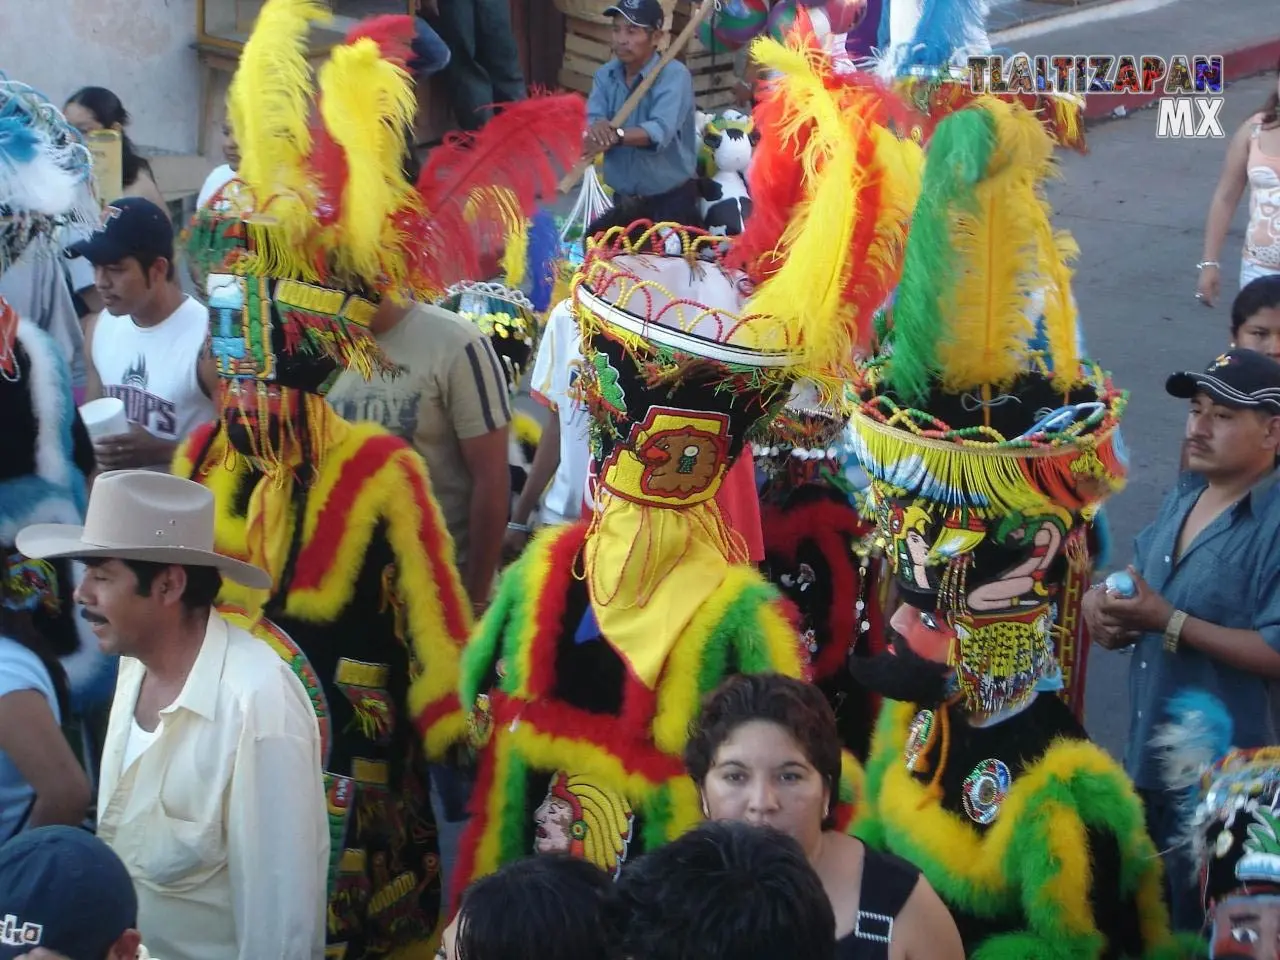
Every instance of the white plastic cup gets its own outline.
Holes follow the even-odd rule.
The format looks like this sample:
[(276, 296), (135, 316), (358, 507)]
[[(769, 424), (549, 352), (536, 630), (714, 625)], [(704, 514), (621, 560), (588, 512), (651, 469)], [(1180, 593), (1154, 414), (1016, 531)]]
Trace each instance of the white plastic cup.
[(96, 441), (128, 432), (129, 426), (123, 401), (114, 397), (104, 397), (89, 402), (79, 407), (80, 415), (91, 440)]

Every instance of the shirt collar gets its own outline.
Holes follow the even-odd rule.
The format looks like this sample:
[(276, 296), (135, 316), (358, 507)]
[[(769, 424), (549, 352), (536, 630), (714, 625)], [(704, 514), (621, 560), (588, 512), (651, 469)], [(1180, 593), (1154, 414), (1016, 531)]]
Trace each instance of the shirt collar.
[(160, 711), (161, 715), (168, 715), (182, 709), (192, 712), (209, 721), (216, 720), (216, 708), (228, 643), (228, 630), (226, 622), (214, 611), (210, 611), (204, 639), (199, 652), (181, 691), (178, 696), (171, 704)]
[[(1266, 500), (1275, 494), (1278, 482), (1280, 482), (1280, 468), (1275, 468), (1259, 480), (1232, 508), (1234, 515), (1246, 510), (1252, 512), (1255, 500)], [(1183, 493), (1198, 493), (1208, 486), (1203, 476), (1188, 471), (1181, 475), (1178, 482), (1179, 490)]]
[[(660, 52), (655, 51), (642, 67), (639, 72), (636, 78), (636, 82), (641, 81), (657, 63), (660, 59)], [(615, 57), (613, 61), (615, 72), (624, 83), (626, 82), (626, 71), (624, 66), (620, 60)]]

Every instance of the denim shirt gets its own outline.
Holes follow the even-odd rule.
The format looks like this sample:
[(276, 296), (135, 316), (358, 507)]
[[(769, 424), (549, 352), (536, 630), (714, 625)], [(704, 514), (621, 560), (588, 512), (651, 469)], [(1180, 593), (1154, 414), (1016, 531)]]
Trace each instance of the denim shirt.
[[(625, 126), (642, 128), (650, 137), (651, 145), (647, 147), (617, 146), (605, 152), (603, 166), (605, 183), (622, 195), (653, 196), (671, 191), (695, 177), (697, 146), (693, 84), (689, 70), (679, 61), (671, 61), (662, 70), (630, 116), (624, 122)], [(611, 119), (616, 114), (632, 91), (657, 65), (660, 58), (656, 52), (631, 85), (627, 83), (624, 66), (615, 57), (596, 71), (587, 106), (588, 123)]]
[[(1274, 470), (1203, 530), (1180, 558), (1175, 559), (1178, 538), (1186, 519), (1205, 487), (1204, 479), (1191, 473), (1181, 475), (1176, 488), (1167, 495), (1157, 519), (1135, 538), (1134, 565), (1146, 582), (1176, 608), (1216, 626), (1258, 631), (1269, 646), (1280, 652), (1280, 471)], [(1171, 695), (1194, 686), (1215, 695), (1226, 705), (1234, 723), (1233, 745), (1247, 748), (1275, 743), (1267, 680), (1223, 663), (1184, 645), (1175, 653), (1164, 652), (1163, 631), (1143, 633), (1134, 647), (1129, 680), (1131, 711), (1125, 769), (1140, 789), (1163, 790), (1160, 760), (1149, 745), (1155, 727), (1167, 721), (1166, 704)]]

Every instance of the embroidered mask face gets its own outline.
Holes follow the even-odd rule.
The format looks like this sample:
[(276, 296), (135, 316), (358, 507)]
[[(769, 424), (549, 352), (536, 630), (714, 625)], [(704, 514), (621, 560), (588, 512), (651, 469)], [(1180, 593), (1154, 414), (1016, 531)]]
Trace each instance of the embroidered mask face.
[(630, 804), (621, 794), (600, 786), (588, 778), (558, 772), (552, 778), (545, 798), (534, 814), (534, 852), (538, 854), (566, 854), (586, 860), (615, 877), (626, 857), (634, 828), (634, 816)]

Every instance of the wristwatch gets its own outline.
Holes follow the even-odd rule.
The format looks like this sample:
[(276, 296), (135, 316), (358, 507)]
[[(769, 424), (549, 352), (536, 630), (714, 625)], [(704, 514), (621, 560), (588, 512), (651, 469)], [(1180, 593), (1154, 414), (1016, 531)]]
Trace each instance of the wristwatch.
[(620, 127), (615, 130), (616, 137), (619, 144), (624, 140), (625, 132), (624, 128)]
[(1181, 610), (1174, 610), (1166, 626), (1163, 636), (1163, 647), (1166, 652), (1176, 653), (1179, 647), (1181, 632), (1188, 617), (1187, 613)]

